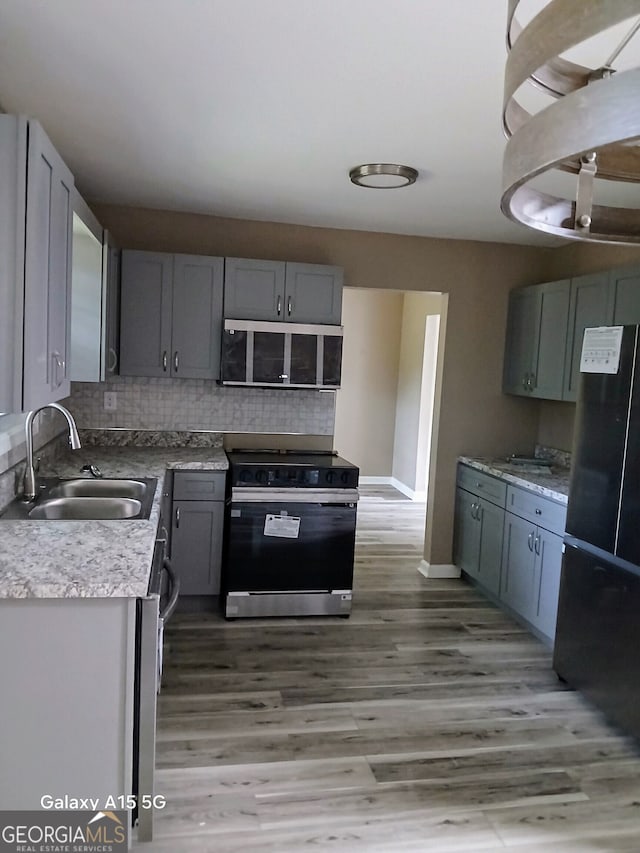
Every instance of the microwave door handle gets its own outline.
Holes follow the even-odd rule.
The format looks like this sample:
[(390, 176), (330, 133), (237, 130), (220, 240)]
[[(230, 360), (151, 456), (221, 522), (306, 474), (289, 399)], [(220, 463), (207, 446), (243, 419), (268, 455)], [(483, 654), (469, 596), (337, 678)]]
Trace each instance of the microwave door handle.
[(172, 566), (170, 560), (165, 559), (163, 563), (163, 569), (168, 574), (171, 587), (171, 594), (169, 600), (159, 615), (160, 619), (165, 623), (170, 619), (176, 607), (178, 601), (180, 590), (180, 579)]

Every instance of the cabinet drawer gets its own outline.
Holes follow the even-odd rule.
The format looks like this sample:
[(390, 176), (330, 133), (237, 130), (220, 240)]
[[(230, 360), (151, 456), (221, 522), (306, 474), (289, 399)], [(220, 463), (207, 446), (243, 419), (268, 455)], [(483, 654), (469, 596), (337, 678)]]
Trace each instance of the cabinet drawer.
[(515, 487), (509, 486), (507, 492), (507, 510), (547, 530), (560, 535), (564, 535), (566, 518), (566, 507), (538, 494)]
[(458, 465), (458, 476), (457, 485), (468, 491), (483, 497), (504, 508), (506, 500), (507, 485), (504, 481), (465, 465)]
[(224, 500), (225, 490), (226, 472), (222, 471), (218, 472), (205, 471), (199, 472), (193, 472), (175, 471), (173, 481), (173, 500)]

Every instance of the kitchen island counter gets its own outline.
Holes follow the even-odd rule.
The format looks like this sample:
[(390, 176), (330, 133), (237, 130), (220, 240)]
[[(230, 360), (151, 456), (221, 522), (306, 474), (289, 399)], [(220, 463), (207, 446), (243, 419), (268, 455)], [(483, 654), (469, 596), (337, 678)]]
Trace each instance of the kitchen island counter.
[(149, 519), (142, 520), (98, 520), (66, 521), (0, 520), (0, 599), (24, 598), (133, 598), (146, 596), (158, 524), (166, 470), (226, 470), (229, 464), (222, 447), (83, 446), (80, 450), (65, 452), (40, 471), (40, 476), (78, 477), (83, 464), (97, 465), (105, 478), (152, 477), (158, 480)]

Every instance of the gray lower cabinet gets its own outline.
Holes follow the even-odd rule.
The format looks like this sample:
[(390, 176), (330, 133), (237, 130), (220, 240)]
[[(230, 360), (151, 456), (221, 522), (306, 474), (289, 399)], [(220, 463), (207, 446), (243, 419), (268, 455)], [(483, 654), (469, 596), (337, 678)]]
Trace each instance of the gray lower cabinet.
[[(497, 596), (500, 588), (500, 576), (504, 521), (504, 497), (506, 489), (497, 479), (480, 474), (473, 477), (476, 492), (471, 492), (461, 486), (473, 487), (472, 482), (459, 477), (459, 486), (456, 493), (456, 502), (454, 552), (454, 558), (456, 565), (490, 592)], [(494, 482), (498, 488), (493, 488)]]
[(171, 563), (180, 579), (180, 597), (197, 596), (215, 596), (219, 594), (224, 516), (225, 472), (189, 472), (175, 471), (173, 478), (173, 491), (171, 537)]
[(563, 535), (566, 517), (566, 506), (527, 490), (509, 486), (507, 492), (507, 509), (505, 520), (500, 600), (537, 629), (546, 637), (554, 639), (562, 559)]
[(277, 321), (316, 324), (340, 325), (341, 320), (343, 277), (343, 268), (326, 265), (250, 259), (225, 258), (224, 315), (226, 319)]
[(505, 481), (462, 464), (458, 466), (455, 516), (454, 563), (495, 601), (500, 602), (550, 641), (554, 638), (562, 559), (566, 506), (529, 490), (509, 485)]
[(121, 259), (120, 332), (120, 374), (138, 376), (218, 379), (219, 373), (222, 320), (223, 280), (224, 259), (202, 256), (179, 255), (123, 250)]
[(70, 386), (68, 371), (72, 235), (72, 202), (73, 176), (38, 123), (23, 117), (0, 115), (0, 170), (3, 176), (0, 186), (0, 396), (0, 412), (15, 412), (37, 408), (46, 403), (69, 396)]

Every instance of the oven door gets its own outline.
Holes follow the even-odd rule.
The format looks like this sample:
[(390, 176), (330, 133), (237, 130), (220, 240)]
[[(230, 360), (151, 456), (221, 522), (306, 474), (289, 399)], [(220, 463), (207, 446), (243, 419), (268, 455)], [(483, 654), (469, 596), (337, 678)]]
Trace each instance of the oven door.
[(225, 592), (290, 592), (351, 590), (352, 586), (358, 490), (287, 489), (279, 490), (277, 496), (267, 489), (234, 489), (229, 511), (227, 535), (227, 549), (223, 582)]

